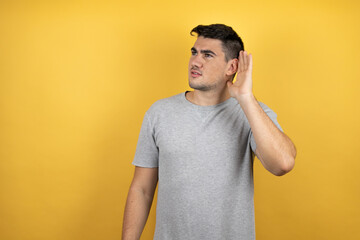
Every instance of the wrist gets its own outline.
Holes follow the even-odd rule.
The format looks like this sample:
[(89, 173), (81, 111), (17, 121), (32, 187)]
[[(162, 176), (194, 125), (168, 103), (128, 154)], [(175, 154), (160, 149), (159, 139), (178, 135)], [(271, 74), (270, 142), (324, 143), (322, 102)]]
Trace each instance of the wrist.
[(241, 94), (235, 97), (240, 104), (241, 106), (250, 102), (256, 101), (256, 99), (253, 93), (251, 92), (252, 93), (242, 94)]

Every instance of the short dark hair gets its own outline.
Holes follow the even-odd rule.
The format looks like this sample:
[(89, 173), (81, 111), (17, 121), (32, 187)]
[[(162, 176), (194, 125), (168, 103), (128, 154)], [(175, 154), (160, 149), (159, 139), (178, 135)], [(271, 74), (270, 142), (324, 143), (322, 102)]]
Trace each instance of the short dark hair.
[(239, 52), (244, 49), (244, 45), (242, 40), (234, 30), (230, 27), (223, 24), (212, 24), (210, 25), (199, 25), (191, 30), (190, 35), (193, 36), (193, 33), (197, 33), (197, 37), (201, 36), (205, 38), (217, 39), (222, 42), (222, 46), (225, 56), (226, 61), (239, 57)]

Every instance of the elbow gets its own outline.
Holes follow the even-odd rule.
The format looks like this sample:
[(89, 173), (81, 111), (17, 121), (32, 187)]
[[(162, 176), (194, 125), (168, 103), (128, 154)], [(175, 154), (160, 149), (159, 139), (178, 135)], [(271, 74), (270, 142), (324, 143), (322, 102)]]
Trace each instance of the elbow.
[(293, 168), (283, 167), (285, 168), (281, 168), (276, 171), (275, 171), (272, 173), (276, 176), (280, 176), (279, 177), (284, 175), (291, 171), (292, 169)]
[(277, 176), (282, 176), (289, 172), (294, 168), (296, 155), (297, 155), (297, 150), (295, 146), (291, 141), (288, 137), (288, 139), (289, 144), (285, 151), (282, 151), (282, 154), (279, 154), (280, 158), (278, 170), (273, 174)]
[(277, 176), (282, 176), (286, 174), (291, 171), (294, 167), (295, 163), (295, 156), (289, 156), (287, 157), (283, 157), (285, 158), (281, 161), (282, 163), (277, 170), (272, 173)]
[(274, 150), (270, 152), (276, 152), (277, 154), (268, 155), (264, 156), (263, 157), (262, 152), (258, 151), (257, 154), (258, 157), (263, 164), (264, 167), (271, 173), (276, 176), (282, 176), (286, 174), (291, 171), (294, 167), (295, 163), (295, 158), (297, 153), (295, 147), (293, 147), (293, 148), (287, 151), (278, 151)]

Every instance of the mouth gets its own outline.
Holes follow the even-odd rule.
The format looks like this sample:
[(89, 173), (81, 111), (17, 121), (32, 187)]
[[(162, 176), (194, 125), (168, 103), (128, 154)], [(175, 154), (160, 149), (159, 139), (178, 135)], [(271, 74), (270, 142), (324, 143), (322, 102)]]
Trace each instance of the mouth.
[(196, 78), (202, 76), (202, 75), (199, 71), (193, 70), (191, 70), (190, 73), (193, 78)]

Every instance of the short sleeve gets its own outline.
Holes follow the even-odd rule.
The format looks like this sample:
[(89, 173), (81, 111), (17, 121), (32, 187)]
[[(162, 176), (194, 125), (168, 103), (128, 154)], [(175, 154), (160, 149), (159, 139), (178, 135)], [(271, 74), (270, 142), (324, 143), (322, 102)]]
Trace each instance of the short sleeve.
[[(277, 121), (277, 114), (271, 109), (268, 106), (261, 102), (259, 102), (259, 104), (267, 115), (278, 128), (280, 131), (284, 132), (280, 125)], [(253, 152), (255, 153), (256, 147), (256, 143), (251, 130), (250, 131), (250, 136), (249, 134), (250, 140), (250, 145)]]
[(149, 115), (146, 111), (141, 128), (137, 145), (134, 159), (132, 163), (133, 165), (141, 167), (147, 167), (151, 168), (158, 167), (158, 159), (159, 153), (158, 148), (155, 141), (154, 134), (154, 129), (150, 122)]

